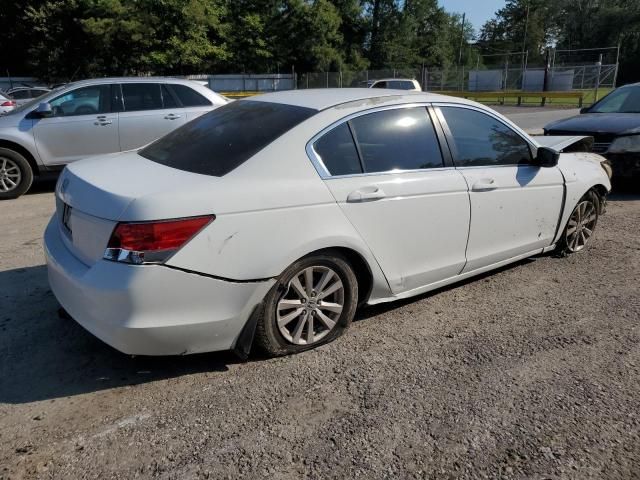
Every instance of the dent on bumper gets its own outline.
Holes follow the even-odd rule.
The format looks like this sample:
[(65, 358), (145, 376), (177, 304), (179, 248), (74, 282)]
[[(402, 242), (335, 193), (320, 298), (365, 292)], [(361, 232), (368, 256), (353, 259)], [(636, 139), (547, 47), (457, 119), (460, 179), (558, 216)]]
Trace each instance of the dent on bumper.
[(260, 303), (275, 281), (240, 283), (231, 282), (155, 265), (143, 266), (126, 265), (102, 260), (89, 267), (80, 262), (63, 244), (53, 217), (46, 230), (44, 241), (50, 287), (58, 301), (75, 320), (95, 336), (124, 353), (140, 355), (171, 355), (230, 349), (256, 305)]

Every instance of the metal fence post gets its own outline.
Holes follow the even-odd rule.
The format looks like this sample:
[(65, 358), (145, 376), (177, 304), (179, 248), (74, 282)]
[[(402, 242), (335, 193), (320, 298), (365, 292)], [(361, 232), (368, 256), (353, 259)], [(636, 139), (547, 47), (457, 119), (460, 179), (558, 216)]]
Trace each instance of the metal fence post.
[(603, 54), (601, 54), (600, 53), (598, 62), (596, 63), (597, 67), (597, 74), (595, 90), (594, 97), (594, 103), (598, 101), (598, 92), (600, 84), (601, 70), (602, 66)]
[(329, 73), (327, 70), (326, 75), (326, 88), (329, 88)]

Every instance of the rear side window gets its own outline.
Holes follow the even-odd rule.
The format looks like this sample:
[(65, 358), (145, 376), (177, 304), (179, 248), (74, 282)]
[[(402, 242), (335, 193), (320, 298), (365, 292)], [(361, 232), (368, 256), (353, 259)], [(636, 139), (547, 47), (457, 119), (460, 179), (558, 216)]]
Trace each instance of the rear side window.
[(314, 149), (328, 171), (332, 175), (343, 175), (358, 174), (362, 173), (362, 169), (357, 150), (352, 137), (348, 124), (345, 122), (330, 131), (321, 137), (314, 145)]
[(223, 176), (236, 168), (279, 137), (317, 112), (313, 109), (284, 104), (245, 100), (241, 100), (224, 105), (186, 124), (139, 151), (141, 156), (166, 166), (189, 172), (213, 176)]
[(31, 98), (29, 90), (18, 90), (10, 94), (11, 97), (16, 100), (20, 100), (27, 99)]
[(357, 142), (362, 156), (365, 172), (384, 172), (396, 170), (406, 170), (423, 169), (443, 167), (443, 161), (438, 141), (432, 123), (425, 107), (386, 110), (357, 117), (350, 121)]
[(454, 107), (440, 107), (453, 138), (453, 153), (456, 166), (480, 166), (513, 165), (530, 163), (532, 158), (529, 145), (520, 135), (498, 120), (486, 114), (473, 110)]
[(137, 111), (163, 109), (163, 103), (161, 93), (161, 85), (152, 83), (123, 83), (122, 88), (124, 103), (124, 111)]
[(380, 81), (382, 82), (377, 82), (371, 87), (374, 88), (380, 88), (382, 89), (387, 88), (387, 82), (385, 81)]
[(209, 106), (213, 104), (208, 99), (199, 93), (187, 86), (178, 84), (172, 84), (171, 87), (178, 97), (180, 101), (184, 107)]

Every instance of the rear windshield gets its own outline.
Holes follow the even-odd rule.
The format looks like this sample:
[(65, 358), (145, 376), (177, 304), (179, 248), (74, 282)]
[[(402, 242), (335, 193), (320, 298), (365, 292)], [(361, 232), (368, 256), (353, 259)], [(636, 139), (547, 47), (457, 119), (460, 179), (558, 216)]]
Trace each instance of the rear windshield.
[(139, 155), (163, 165), (189, 172), (214, 176), (223, 176), (236, 168), (283, 134), (317, 112), (313, 109), (283, 104), (246, 100), (233, 102), (220, 107), (202, 116), (179, 128), (139, 151)]

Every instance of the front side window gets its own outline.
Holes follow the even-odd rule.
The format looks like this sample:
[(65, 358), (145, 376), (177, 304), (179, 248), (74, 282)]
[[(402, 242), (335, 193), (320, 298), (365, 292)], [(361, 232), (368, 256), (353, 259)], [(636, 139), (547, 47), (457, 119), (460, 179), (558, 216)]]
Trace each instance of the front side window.
[(189, 172), (213, 176), (222, 176), (232, 171), (289, 130), (315, 114), (317, 110), (285, 104), (248, 100), (241, 100), (226, 104), (184, 125), (139, 151), (140, 155), (159, 164)]
[(460, 167), (473, 166), (486, 166), (526, 164), (531, 162), (532, 157), (529, 145), (520, 135), (498, 120), (486, 114), (470, 109), (454, 107), (440, 107), (452, 136), (453, 143), (452, 147), (455, 164)]
[(386, 172), (396, 170), (411, 170), (443, 167), (443, 161), (438, 141), (432, 123), (425, 107), (417, 107), (386, 110), (368, 114), (354, 118), (350, 122), (361, 153), (365, 172)]
[(382, 82), (377, 82), (371, 87), (374, 88), (380, 88), (382, 89), (387, 88), (387, 82), (385, 81), (380, 81)]
[(161, 92), (161, 85), (154, 83), (122, 83), (122, 89), (124, 104), (124, 111), (134, 111), (155, 110), (164, 108)]
[(62, 117), (84, 115), (95, 115), (109, 112), (110, 108), (110, 85), (95, 85), (76, 89), (66, 93), (54, 99), (49, 102), (52, 108), (53, 117)]

